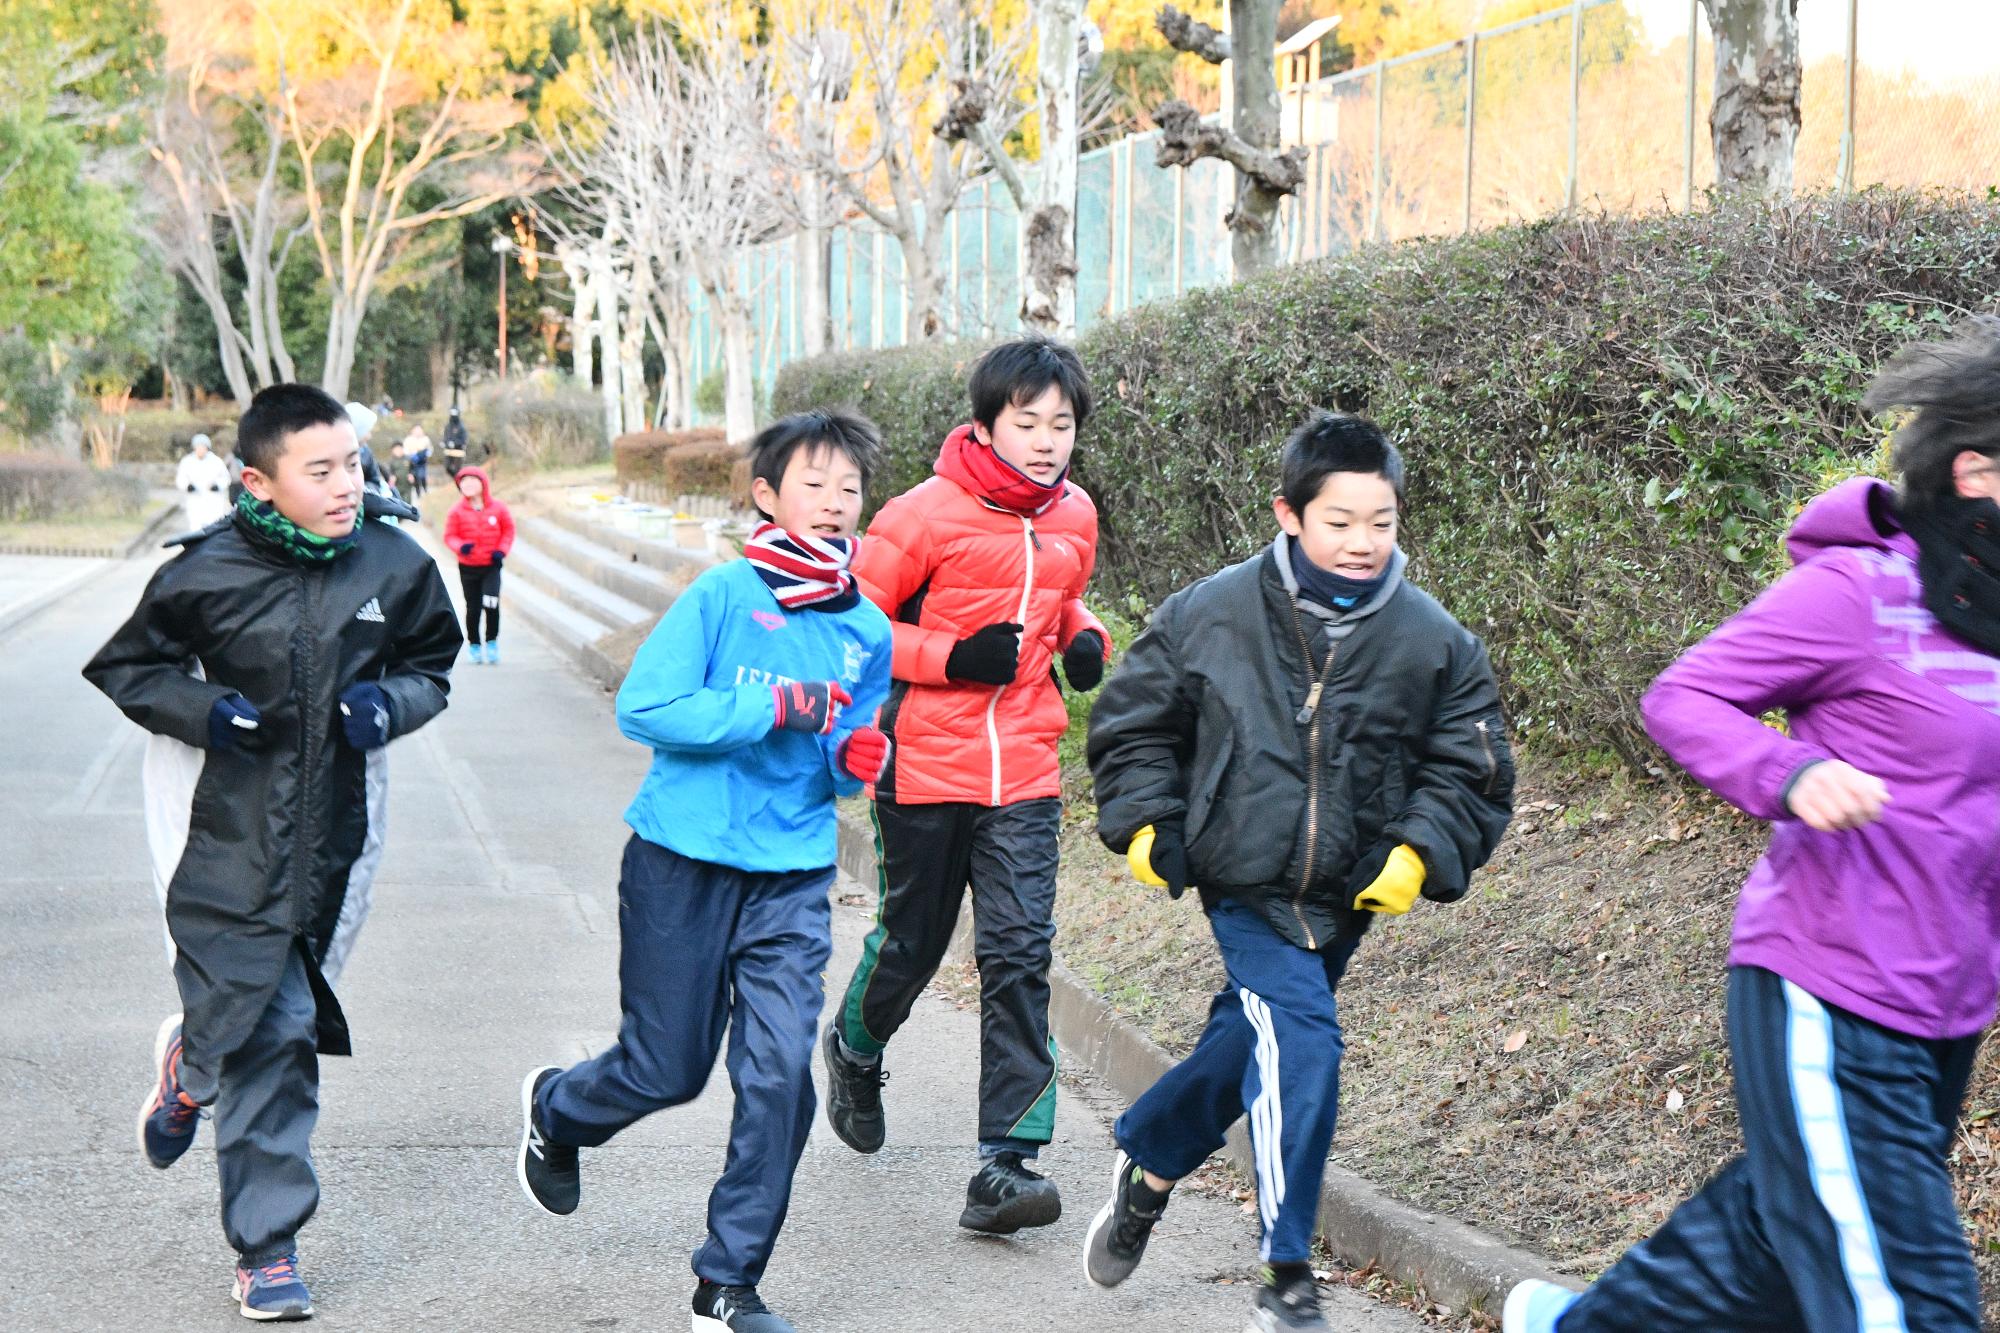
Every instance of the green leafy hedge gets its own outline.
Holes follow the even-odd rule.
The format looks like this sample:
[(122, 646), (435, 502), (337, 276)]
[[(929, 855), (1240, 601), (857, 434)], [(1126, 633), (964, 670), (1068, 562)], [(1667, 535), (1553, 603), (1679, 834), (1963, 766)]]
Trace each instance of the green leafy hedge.
[[(1449, 239), (1376, 248), (1147, 306), (1091, 330), (1078, 343), (1100, 402), (1079, 443), (1074, 475), (1096, 497), (1103, 520), (1097, 598), (1143, 606), (1268, 542), (1278, 445), (1311, 408), (1334, 407), (1372, 415), (1404, 446), (1412, 474), (1406, 539), (1417, 578), (1492, 645), (1520, 732), (1650, 763), (1635, 704), (1652, 675), (1782, 568), (1782, 532), (1797, 507), (1833, 479), (1872, 467), (1884, 435), (1856, 406), (1871, 371), (1893, 348), (1994, 304), (2000, 289), (2000, 203), (1873, 192), (1776, 206), (1739, 203), (1692, 215), (1569, 218)], [(883, 496), (921, 480), (944, 433), (964, 417), (963, 377), (980, 344), (829, 356), (785, 367), (775, 390), (777, 411), (846, 403), (876, 419), (892, 449)]]

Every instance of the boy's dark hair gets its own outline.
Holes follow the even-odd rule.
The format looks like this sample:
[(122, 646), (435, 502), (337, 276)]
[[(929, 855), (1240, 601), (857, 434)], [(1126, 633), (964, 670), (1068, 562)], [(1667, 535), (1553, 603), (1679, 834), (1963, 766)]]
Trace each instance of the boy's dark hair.
[(967, 386), (974, 420), (991, 430), (1000, 414), (1010, 406), (1030, 403), (1054, 385), (1070, 403), (1076, 426), (1080, 429), (1091, 412), (1092, 399), (1087, 374), (1074, 349), (1045, 336), (1035, 335), (1000, 344), (988, 350), (974, 363)]
[(1952, 463), (1960, 452), (1971, 451), (2000, 460), (2000, 317), (1978, 315), (1959, 324), (1949, 339), (1912, 344), (1901, 349), (1878, 374), (1863, 398), (1863, 407), (1877, 413), (1900, 407), (1916, 409), (1894, 435), (1893, 465), (1901, 480), (1900, 499), (1905, 507), (1918, 511), (1956, 494)]
[(245, 467), (253, 468), (267, 476), (272, 474), (291, 434), (316, 425), (334, 425), (351, 421), (344, 405), (318, 386), (296, 383), (276, 384), (258, 392), (238, 423), (235, 451)]
[(1380, 427), (1368, 419), (1343, 413), (1318, 411), (1289, 437), (1283, 447), (1280, 494), (1294, 513), (1302, 515), (1309, 504), (1318, 496), (1328, 475), (1343, 472), (1381, 475), (1393, 488), (1399, 507), (1404, 497), (1405, 468), (1399, 451)]
[(872, 421), (856, 413), (842, 410), (814, 409), (785, 416), (761, 430), (746, 450), (753, 479), (763, 479), (776, 491), (794, 454), (801, 449), (831, 448), (849, 459), (860, 472), (864, 499), (879, 465), (882, 444), (879, 430)]

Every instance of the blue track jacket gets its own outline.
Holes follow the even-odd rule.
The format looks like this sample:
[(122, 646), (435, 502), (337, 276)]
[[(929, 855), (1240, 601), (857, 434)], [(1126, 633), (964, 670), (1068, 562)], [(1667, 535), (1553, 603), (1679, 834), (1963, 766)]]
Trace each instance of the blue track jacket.
[[(863, 786), (837, 767), (837, 748), (853, 730), (873, 723), (890, 687), (891, 626), (884, 614), (864, 597), (848, 611), (783, 610), (752, 564), (740, 559), (703, 573), (674, 603), (640, 649), (616, 699), (620, 732), (656, 752), (647, 776), (625, 816), (638, 836), (690, 858), (759, 873), (829, 868), (836, 862), (835, 797), (856, 794)], [(838, 680), (854, 698), (830, 736), (774, 731), (774, 684)]]

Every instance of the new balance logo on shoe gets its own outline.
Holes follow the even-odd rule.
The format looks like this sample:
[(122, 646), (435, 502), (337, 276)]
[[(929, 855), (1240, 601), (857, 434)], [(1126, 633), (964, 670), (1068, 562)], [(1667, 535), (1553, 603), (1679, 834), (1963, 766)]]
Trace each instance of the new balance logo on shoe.
[(370, 598), (356, 613), (355, 620), (378, 623), (385, 623), (385, 617), (380, 606), (378, 598)]

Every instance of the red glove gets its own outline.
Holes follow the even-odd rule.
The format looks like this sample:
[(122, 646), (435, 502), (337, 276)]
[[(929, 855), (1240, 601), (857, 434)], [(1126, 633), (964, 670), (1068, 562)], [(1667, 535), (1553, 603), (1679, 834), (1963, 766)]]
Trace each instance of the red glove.
[(842, 707), (852, 702), (852, 698), (842, 686), (832, 680), (812, 683), (792, 683), (772, 686), (775, 705), (774, 729), (824, 735), (832, 733)]
[(892, 743), (885, 733), (871, 725), (853, 731), (841, 745), (838, 754), (840, 764), (847, 773), (864, 784), (871, 784), (877, 781), (887, 764), (892, 748)]

